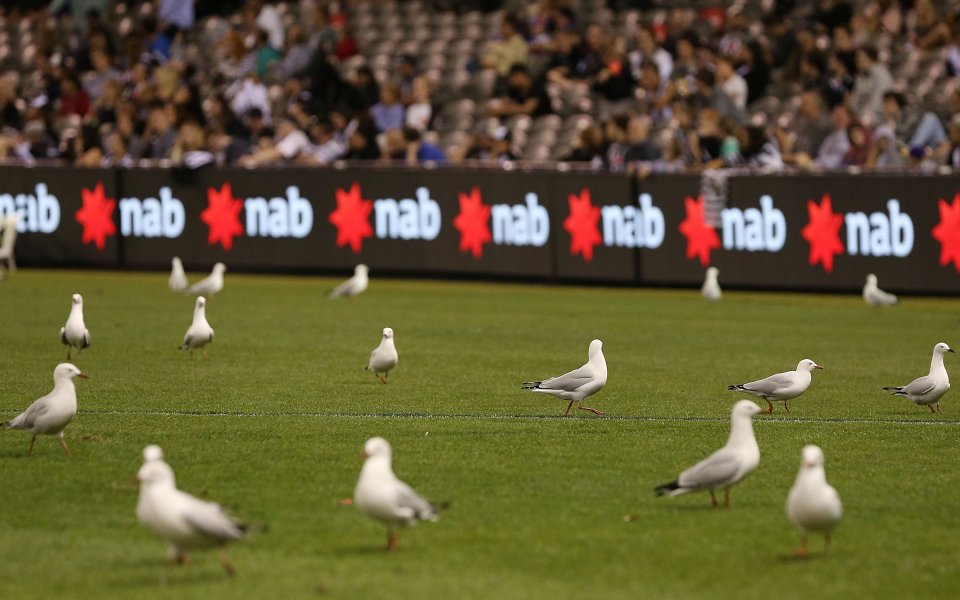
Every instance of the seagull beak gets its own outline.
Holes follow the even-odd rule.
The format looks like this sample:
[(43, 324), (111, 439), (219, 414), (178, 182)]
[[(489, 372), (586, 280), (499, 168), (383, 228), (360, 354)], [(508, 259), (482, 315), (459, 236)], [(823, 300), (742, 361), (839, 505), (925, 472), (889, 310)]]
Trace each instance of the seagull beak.
[(824, 369), (826, 368), (819, 364), (814, 366), (815, 369)]
[(77, 377), (85, 379), (88, 379), (88, 375), (84, 373), (80, 372), (82, 373), (77, 374)]
[(948, 348), (947, 351), (951, 353), (955, 353), (955, 352), (952, 348)]
[(364, 459), (365, 460), (370, 457), (370, 454), (364, 450), (361, 453), (361, 454)]

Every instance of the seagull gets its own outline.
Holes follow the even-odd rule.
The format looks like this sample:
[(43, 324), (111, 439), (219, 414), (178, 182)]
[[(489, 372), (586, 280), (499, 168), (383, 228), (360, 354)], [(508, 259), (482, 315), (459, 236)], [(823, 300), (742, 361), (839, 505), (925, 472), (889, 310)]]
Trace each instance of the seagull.
[(399, 546), (399, 531), (402, 527), (414, 525), (419, 521), (436, 521), (439, 517), (438, 508), (417, 493), (408, 485), (396, 477), (391, 466), (392, 447), (384, 438), (374, 437), (367, 440), (362, 453), (365, 459), (354, 493), (353, 503), (372, 518), (386, 524), (388, 529), (388, 551), (396, 551)]
[(223, 275), (227, 268), (222, 262), (218, 262), (214, 266), (210, 275), (187, 289), (186, 293), (192, 295), (201, 295), (211, 297), (222, 290), (224, 284)]
[(602, 341), (595, 339), (589, 344), (588, 362), (580, 368), (560, 376), (538, 381), (527, 382), (523, 383), (522, 388), (536, 392), (546, 393), (570, 402), (562, 416), (567, 416), (575, 401), (578, 409), (589, 411), (597, 415), (604, 415), (602, 411), (582, 405), (583, 400), (601, 390), (605, 385), (607, 378), (607, 366), (602, 350)]
[(709, 267), (706, 272), (705, 280), (701, 288), (701, 295), (708, 300), (715, 301), (722, 299), (722, 292), (718, 280), (719, 270), (715, 267)]
[(801, 532), (800, 544), (796, 551), (798, 557), (807, 556), (807, 534), (812, 531), (823, 532), (825, 539), (825, 552), (829, 552), (832, 530), (841, 522), (843, 510), (840, 498), (836, 490), (827, 483), (823, 464), (824, 456), (821, 448), (815, 445), (808, 445), (803, 448), (801, 466), (794, 484), (789, 493), (786, 504), (786, 512), (788, 517)]
[(368, 268), (365, 264), (360, 264), (355, 267), (353, 276), (338, 286), (328, 294), (330, 298), (349, 297), (353, 297), (361, 293), (367, 289), (369, 281), (368, 276)]
[[(136, 512), (139, 522), (169, 542), (168, 558), (171, 564), (185, 564), (187, 551), (220, 547), (231, 541), (239, 540), (244, 536), (245, 527), (227, 516), (220, 505), (202, 500), (177, 489), (173, 470), (163, 459), (163, 451), (158, 445), (146, 446), (143, 452), (144, 463), (137, 473), (140, 489)], [(221, 562), (228, 575), (233, 575), (235, 571), (225, 552), (220, 555)]]
[(369, 361), (366, 369), (372, 371), (377, 378), (384, 384), (386, 384), (389, 371), (398, 365), (398, 354), (394, 340), (394, 333), (392, 328), (387, 327), (383, 329), (383, 336), (379, 345), (371, 353)]
[(81, 294), (73, 294), (71, 310), (65, 325), (60, 331), (60, 339), (63, 344), (68, 346), (67, 360), (71, 359), (71, 350), (76, 347), (79, 353), (83, 349), (90, 346), (90, 335), (84, 324), (83, 311), (83, 300)]
[(73, 381), (74, 377), (87, 378), (77, 367), (69, 363), (61, 363), (53, 370), (54, 388), (50, 393), (34, 401), (28, 409), (9, 422), (4, 424), (7, 429), (20, 429), (29, 431), (32, 435), (26, 456), (30, 456), (38, 434), (58, 435), (64, 451), (67, 456), (71, 454), (64, 438), (64, 429), (73, 419), (77, 411), (76, 389)]
[(205, 346), (214, 340), (214, 331), (207, 321), (205, 314), (206, 298), (200, 295), (196, 300), (192, 323), (186, 332), (183, 343), (179, 348), (181, 350), (189, 350), (192, 355), (192, 349), (203, 349), (203, 354), (204, 358), (209, 358)]
[(771, 401), (779, 401), (784, 403), (785, 410), (789, 413), (788, 400), (798, 397), (806, 391), (812, 380), (811, 372), (815, 369), (823, 369), (824, 367), (809, 359), (804, 359), (799, 362), (795, 371), (789, 371), (775, 374), (763, 379), (747, 383), (728, 386), (728, 390), (744, 392), (764, 399), (769, 407), (760, 414), (773, 414), (773, 408)]
[(183, 292), (188, 288), (189, 284), (187, 277), (184, 271), (180, 257), (173, 257), (172, 262), (172, 269), (168, 281), (170, 289), (176, 292)]
[(949, 378), (943, 363), (944, 352), (955, 352), (946, 343), (940, 342), (934, 347), (929, 374), (918, 378), (905, 386), (893, 387), (883, 387), (884, 391), (892, 391), (894, 396), (901, 396), (906, 398), (918, 405), (926, 405), (933, 412), (942, 412), (939, 405), (939, 400), (950, 388)]
[(682, 472), (676, 481), (656, 487), (655, 491), (658, 496), (666, 494), (672, 497), (695, 491), (707, 490), (710, 494), (713, 508), (718, 506), (714, 491), (724, 490), (724, 505), (729, 508), (729, 498), (730, 488), (750, 474), (757, 468), (760, 458), (759, 448), (752, 427), (752, 416), (760, 413), (761, 408), (750, 400), (740, 400), (733, 407), (731, 417), (731, 431), (726, 445), (712, 454), (707, 458)]
[(878, 287), (876, 275), (871, 273), (867, 275), (865, 284), (863, 288), (862, 294), (864, 301), (873, 306), (889, 306), (897, 304), (898, 300), (896, 296), (882, 290)]

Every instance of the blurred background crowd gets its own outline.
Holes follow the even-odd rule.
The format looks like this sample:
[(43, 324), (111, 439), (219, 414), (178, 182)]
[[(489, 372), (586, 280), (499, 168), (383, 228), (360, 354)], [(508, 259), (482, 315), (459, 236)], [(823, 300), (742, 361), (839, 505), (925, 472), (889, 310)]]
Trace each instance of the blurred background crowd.
[(409, 164), (485, 164), (565, 162), (591, 168), (645, 173), (745, 166), (775, 172), (787, 169), (960, 169), (960, 3), (925, 0), (712, 1), (604, 0), (353, 0), (228, 1), (0, 0), (0, 162), (51, 162), (89, 166), (180, 165), (195, 169), (210, 164), (254, 166), (269, 164), (324, 165), (347, 159)]

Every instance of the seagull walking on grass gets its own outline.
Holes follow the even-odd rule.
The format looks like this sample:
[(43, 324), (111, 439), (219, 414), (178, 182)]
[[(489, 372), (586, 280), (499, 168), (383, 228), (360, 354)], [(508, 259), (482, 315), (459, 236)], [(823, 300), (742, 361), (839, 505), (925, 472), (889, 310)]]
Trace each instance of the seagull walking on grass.
[(394, 340), (394, 333), (392, 328), (387, 327), (383, 329), (383, 335), (380, 344), (371, 353), (369, 361), (366, 369), (372, 372), (383, 384), (387, 384), (388, 372), (398, 364), (398, 354)]
[(204, 358), (209, 358), (205, 346), (214, 340), (214, 331), (207, 321), (205, 314), (205, 307), (206, 301), (205, 297), (201, 296), (196, 299), (193, 320), (185, 335), (183, 343), (179, 348), (181, 350), (189, 350), (191, 354), (194, 349), (203, 349), (203, 354)]
[(60, 331), (60, 339), (62, 343), (68, 347), (67, 360), (71, 359), (71, 350), (75, 348), (79, 351), (90, 346), (90, 336), (89, 332), (85, 326), (83, 311), (83, 297), (79, 294), (73, 294), (71, 309), (65, 325)]
[[(220, 505), (202, 500), (177, 489), (173, 470), (163, 459), (163, 451), (158, 445), (146, 446), (143, 452), (144, 462), (137, 475), (140, 486), (136, 515), (140, 523), (150, 529), (169, 543), (168, 558), (171, 564), (185, 564), (187, 551), (222, 547), (229, 542), (242, 539), (246, 529), (228, 516)], [(219, 556), (226, 572), (232, 576), (235, 571), (225, 551)]]
[(364, 446), (363, 453), (365, 460), (354, 493), (353, 503), (370, 517), (387, 525), (388, 531), (388, 551), (396, 551), (399, 546), (399, 532), (402, 527), (414, 525), (420, 521), (436, 521), (439, 517), (439, 509), (416, 492), (408, 485), (397, 478), (392, 469), (392, 452), (390, 444), (384, 438), (376, 437), (367, 440)]
[(524, 382), (521, 388), (547, 394), (569, 401), (563, 416), (567, 416), (575, 401), (578, 409), (588, 411), (598, 415), (603, 415), (603, 411), (581, 405), (585, 398), (599, 392), (604, 386), (607, 379), (607, 366), (602, 350), (602, 341), (595, 339), (590, 342), (588, 353), (588, 362), (580, 368), (560, 376), (538, 381)]
[(918, 378), (905, 386), (889, 387), (883, 387), (884, 391), (892, 391), (893, 395), (904, 397), (918, 405), (926, 405), (933, 412), (942, 412), (939, 405), (940, 400), (950, 388), (949, 378), (943, 362), (945, 352), (955, 353), (946, 343), (941, 342), (936, 345), (933, 350), (929, 374)]
[(227, 269), (225, 263), (219, 262), (214, 265), (210, 275), (195, 284), (187, 289), (187, 293), (191, 295), (201, 295), (207, 297), (211, 297), (222, 290), (224, 285), (224, 274)]
[(338, 286), (328, 294), (330, 298), (353, 297), (363, 292), (367, 289), (369, 282), (368, 274), (369, 268), (364, 264), (360, 264), (355, 267), (353, 276)]
[(708, 300), (715, 301), (721, 300), (722, 296), (722, 292), (718, 280), (719, 270), (715, 267), (709, 267), (706, 272), (705, 280), (701, 288), (701, 295)]
[(863, 288), (862, 295), (865, 302), (873, 306), (889, 306), (897, 304), (898, 300), (896, 296), (882, 290), (878, 286), (878, 282), (876, 274), (868, 274)]
[(71, 453), (64, 439), (64, 429), (72, 421), (77, 411), (76, 389), (73, 381), (74, 377), (87, 378), (77, 367), (69, 363), (61, 363), (53, 370), (54, 388), (50, 393), (36, 400), (23, 412), (5, 425), (6, 429), (22, 429), (32, 434), (28, 449), (27, 456), (31, 455), (37, 435), (58, 435), (65, 454), (69, 457)]
[(172, 291), (179, 292), (183, 292), (188, 288), (189, 283), (180, 258), (178, 257), (172, 257), (172, 269), (168, 281), (169, 286)]
[(843, 510), (839, 495), (835, 489), (827, 483), (824, 467), (824, 454), (819, 446), (809, 445), (803, 448), (801, 465), (795, 482), (789, 493), (786, 504), (786, 513), (791, 522), (800, 530), (801, 536), (800, 544), (796, 551), (798, 557), (807, 556), (807, 538), (810, 531), (823, 533), (825, 540), (825, 552), (829, 552), (832, 530), (841, 522)]
[(714, 491), (724, 491), (724, 506), (729, 507), (730, 488), (753, 472), (759, 464), (760, 454), (752, 426), (752, 416), (761, 412), (760, 407), (750, 400), (740, 400), (733, 407), (731, 417), (731, 431), (726, 445), (698, 463), (682, 472), (675, 481), (656, 487), (655, 491), (658, 496), (665, 495), (676, 496), (695, 491), (709, 491), (713, 508), (718, 506)]
[(766, 401), (769, 407), (760, 414), (773, 414), (773, 409), (772, 401), (783, 402), (785, 410), (789, 413), (788, 401), (799, 396), (805, 392), (812, 382), (812, 371), (816, 369), (823, 369), (824, 367), (809, 359), (804, 359), (799, 362), (795, 371), (789, 371), (775, 374), (763, 379), (747, 383), (728, 386), (728, 390), (743, 392), (759, 397)]

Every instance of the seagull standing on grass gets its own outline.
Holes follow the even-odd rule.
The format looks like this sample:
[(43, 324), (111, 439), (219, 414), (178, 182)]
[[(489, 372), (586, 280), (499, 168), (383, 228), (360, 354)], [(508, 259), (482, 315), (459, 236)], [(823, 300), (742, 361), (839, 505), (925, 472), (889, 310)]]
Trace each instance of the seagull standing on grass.
[(731, 385), (726, 389), (747, 393), (761, 398), (767, 402), (769, 407), (760, 414), (773, 414), (773, 406), (771, 401), (783, 402), (786, 412), (790, 413), (787, 401), (797, 397), (804, 393), (810, 385), (812, 380), (812, 370), (825, 368), (809, 359), (804, 359), (799, 362), (795, 371), (789, 371), (775, 374), (763, 379), (747, 383), (735, 385)]
[(365, 460), (355, 489), (353, 503), (361, 510), (374, 519), (386, 524), (388, 529), (388, 551), (396, 551), (399, 546), (399, 532), (402, 527), (414, 525), (419, 521), (435, 521), (439, 518), (438, 509), (427, 500), (418, 494), (408, 485), (396, 477), (391, 467), (392, 455), (391, 445), (383, 438), (375, 437), (367, 440), (364, 446), (363, 453)]
[(715, 301), (721, 300), (722, 296), (722, 292), (718, 280), (719, 270), (715, 267), (709, 267), (706, 272), (705, 280), (701, 288), (701, 295), (708, 300)]
[(330, 298), (353, 297), (363, 292), (367, 289), (369, 282), (368, 273), (369, 269), (365, 264), (360, 264), (355, 267), (353, 276), (338, 286), (328, 294)]
[(862, 293), (864, 301), (873, 306), (889, 306), (897, 304), (898, 300), (896, 296), (882, 290), (878, 286), (878, 281), (876, 275), (872, 274), (867, 274), (866, 281)]
[(398, 365), (398, 354), (394, 340), (394, 333), (392, 328), (387, 327), (383, 329), (383, 336), (379, 345), (371, 353), (369, 361), (366, 369), (373, 372), (376, 377), (384, 384), (386, 385), (389, 371)]
[(802, 557), (807, 555), (807, 538), (809, 531), (822, 532), (825, 539), (825, 553), (830, 551), (831, 531), (841, 522), (843, 510), (840, 498), (836, 490), (827, 483), (824, 467), (824, 454), (818, 446), (808, 445), (803, 448), (801, 466), (795, 482), (789, 493), (786, 504), (787, 516), (801, 532), (801, 540), (795, 555)]
[(76, 389), (73, 381), (74, 377), (87, 378), (77, 367), (69, 363), (61, 363), (53, 370), (54, 388), (49, 394), (38, 399), (26, 410), (5, 425), (6, 429), (20, 429), (30, 432), (32, 436), (28, 449), (27, 456), (31, 455), (37, 435), (59, 435), (60, 442), (66, 455), (71, 454), (64, 438), (64, 429), (73, 419), (77, 411)]
[(172, 269), (168, 281), (169, 286), (172, 291), (179, 292), (183, 292), (188, 288), (189, 283), (180, 258), (178, 257), (172, 257)]
[(939, 405), (939, 400), (950, 388), (949, 378), (943, 362), (944, 352), (955, 353), (946, 343), (941, 342), (934, 347), (929, 374), (918, 378), (905, 386), (891, 387), (883, 387), (884, 391), (892, 391), (893, 395), (904, 397), (918, 405), (926, 405), (933, 412), (942, 412)]
[(60, 339), (63, 344), (68, 346), (67, 360), (71, 359), (71, 350), (76, 347), (79, 353), (83, 349), (90, 346), (90, 335), (85, 326), (83, 312), (83, 300), (81, 294), (73, 294), (71, 310), (65, 325), (60, 331)]
[(752, 416), (761, 412), (760, 407), (750, 400), (740, 400), (733, 407), (731, 417), (731, 431), (726, 445), (712, 454), (704, 460), (683, 471), (675, 481), (656, 487), (655, 491), (658, 496), (666, 494), (672, 497), (695, 491), (709, 491), (713, 508), (718, 506), (714, 491), (724, 490), (724, 506), (728, 508), (730, 488), (753, 472), (759, 464), (760, 454), (752, 426)]
[(181, 350), (189, 350), (192, 355), (192, 349), (203, 349), (203, 354), (204, 358), (209, 358), (205, 346), (214, 340), (214, 331), (207, 321), (205, 314), (205, 308), (206, 300), (202, 295), (196, 299), (193, 320), (185, 335), (183, 343), (179, 348)]
[[(177, 489), (173, 470), (163, 459), (163, 451), (158, 445), (146, 446), (143, 452), (144, 463), (137, 474), (140, 490), (136, 511), (138, 521), (169, 543), (168, 557), (171, 564), (185, 564), (187, 551), (219, 547), (244, 536), (245, 528), (227, 516), (220, 505), (202, 500)], [(233, 575), (235, 571), (224, 551), (220, 556), (221, 562), (228, 575)]]
[(187, 289), (187, 294), (194, 295), (200, 295), (210, 297), (221, 291), (224, 285), (224, 274), (227, 269), (224, 263), (218, 261), (214, 266), (210, 275)]
[(599, 392), (604, 386), (607, 379), (607, 367), (602, 350), (602, 341), (595, 339), (589, 344), (588, 362), (580, 368), (560, 376), (538, 381), (524, 382), (521, 388), (547, 394), (570, 401), (562, 416), (567, 416), (574, 402), (577, 402), (577, 408), (591, 412), (597, 415), (604, 415), (602, 411), (581, 405), (585, 398)]

